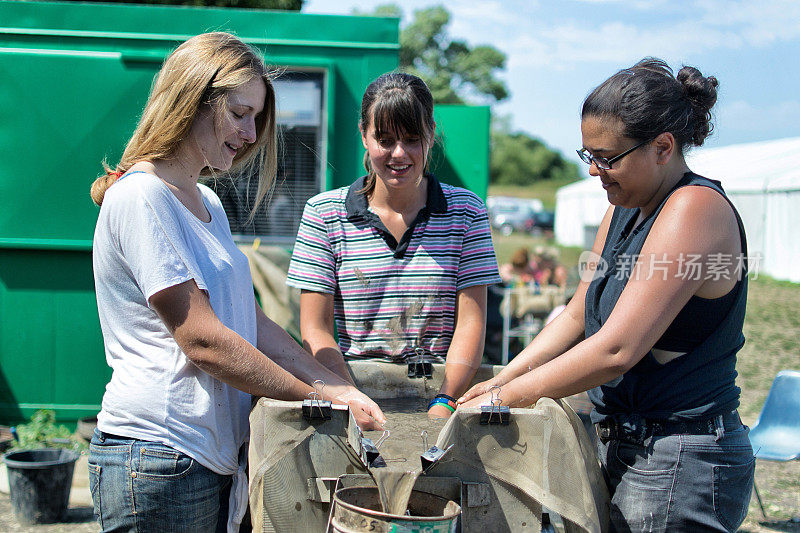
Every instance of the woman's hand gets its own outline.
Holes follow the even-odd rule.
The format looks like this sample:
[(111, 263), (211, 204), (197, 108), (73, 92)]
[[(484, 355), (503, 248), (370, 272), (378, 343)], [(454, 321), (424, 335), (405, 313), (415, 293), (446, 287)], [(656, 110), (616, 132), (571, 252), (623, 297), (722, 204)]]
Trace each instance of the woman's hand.
[(535, 404), (539, 398), (538, 396), (533, 396), (529, 393), (524, 393), (520, 394), (520, 380), (512, 380), (510, 385), (506, 384), (508, 388), (508, 394), (504, 395), (502, 391), (494, 390), (489, 390), (484, 393), (476, 395), (463, 402), (459, 401), (459, 408), (463, 407), (467, 408), (480, 407), (486, 405), (493, 405), (492, 401), (500, 399), (500, 405), (512, 408), (521, 407), (529, 407)]
[(478, 383), (466, 391), (457, 401), (460, 407), (468, 402), (470, 407), (475, 405), (471, 400), (484, 395), (487, 395), (492, 387), (500, 387), (508, 381), (499, 373), (498, 375), (488, 380)]
[[(470, 399), (462, 401), (462, 399), (459, 399), (459, 408), (478, 408), (484, 405), (491, 405), (491, 401), (492, 397), (491, 393), (487, 392), (485, 393), (477, 394), (470, 397)], [(468, 394), (473, 390), (471, 389), (466, 393)], [(476, 385), (482, 385), (484, 383)]]
[(378, 405), (370, 398), (354, 387), (349, 387), (343, 387), (341, 392), (335, 390), (340, 387), (335, 387), (332, 395), (332, 403), (345, 404), (349, 407), (359, 427), (363, 430), (381, 430), (386, 421), (385, 417)]

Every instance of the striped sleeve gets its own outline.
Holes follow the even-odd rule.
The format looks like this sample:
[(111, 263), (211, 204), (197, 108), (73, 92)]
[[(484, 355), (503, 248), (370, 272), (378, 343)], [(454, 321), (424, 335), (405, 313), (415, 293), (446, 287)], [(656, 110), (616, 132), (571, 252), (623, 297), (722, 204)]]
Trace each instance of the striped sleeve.
[(335, 276), (334, 257), (325, 221), (316, 207), (308, 202), (304, 209), (290, 263), (287, 280), (287, 285), (304, 290), (333, 294), (336, 286)]
[(473, 215), (465, 217), (470, 221), (464, 236), (458, 271), (457, 290), (477, 285), (489, 285), (501, 282), (498, 271), (497, 263), (491, 235), (486, 207), (480, 199), (470, 193), (466, 208), (467, 213)]

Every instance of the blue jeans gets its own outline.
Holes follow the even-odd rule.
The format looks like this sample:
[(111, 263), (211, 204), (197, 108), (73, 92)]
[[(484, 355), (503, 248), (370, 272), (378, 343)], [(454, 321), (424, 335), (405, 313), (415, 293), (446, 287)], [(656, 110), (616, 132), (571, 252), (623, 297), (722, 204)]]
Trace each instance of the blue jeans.
[(725, 428), (719, 436), (686, 434), (663, 436), (653, 436), (640, 442), (623, 438), (614, 438), (605, 443), (597, 441), (602, 468), (611, 496), (611, 530), (623, 532), (646, 531), (735, 531), (746, 516), (753, 485), (755, 462), (746, 426), (739, 424), (734, 428)]
[(90, 446), (89, 465), (90, 488), (94, 505), (94, 512), (103, 532), (213, 532), (226, 530), (229, 495), (232, 477), (215, 473), (188, 456), (166, 445), (111, 435), (95, 430)]

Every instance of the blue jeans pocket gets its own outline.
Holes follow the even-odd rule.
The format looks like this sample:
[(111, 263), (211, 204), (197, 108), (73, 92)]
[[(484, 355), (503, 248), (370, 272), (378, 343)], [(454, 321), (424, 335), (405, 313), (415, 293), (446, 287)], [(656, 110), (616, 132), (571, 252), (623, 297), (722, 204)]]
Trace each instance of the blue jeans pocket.
[(714, 466), (713, 470), (714, 498), (714, 511), (721, 524), (729, 531), (735, 531), (744, 520), (747, 513), (753, 484), (755, 464), (755, 458), (744, 464)]
[(139, 454), (138, 468), (136, 470), (138, 477), (148, 479), (176, 479), (187, 476), (196, 462), (190, 457), (169, 447), (158, 444), (148, 444), (141, 448)]
[(664, 477), (669, 480), (669, 484), (663, 488), (668, 489), (671, 484), (671, 480), (676, 468), (677, 458), (677, 450), (673, 450), (658, 440), (652, 448), (623, 441), (619, 441), (614, 451), (617, 459), (629, 471), (643, 476), (656, 477)]
[(88, 463), (89, 482), (90, 490), (93, 503), (93, 512), (95, 520), (99, 523), (101, 529), (103, 528), (102, 521), (101, 503), (100, 480), (102, 467), (96, 464)]

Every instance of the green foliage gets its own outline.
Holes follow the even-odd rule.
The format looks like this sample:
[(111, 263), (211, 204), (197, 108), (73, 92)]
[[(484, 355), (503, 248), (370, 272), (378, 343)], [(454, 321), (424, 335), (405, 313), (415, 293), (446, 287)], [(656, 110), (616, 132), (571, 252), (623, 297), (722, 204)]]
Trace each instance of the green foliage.
[[(472, 48), (464, 41), (453, 39), (447, 35), (447, 27), (450, 21), (450, 14), (442, 5), (415, 11), (413, 20), (400, 31), (399, 68), (422, 78), (428, 85), (436, 103), (460, 104), (468, 100), (484, 100), (492, 103), (502, 101), (508, 97), (506, 86), (497, 76), (505, 67), (505, 55), (494, 47), (483, 45)], [(550, 149), (540, 141), (524, 133), (511, 133), (509, 117), (499, 117), (493, 125), (490, 158), (490, 183), (506, 185), (529, 185), (542, 179), (565, 184), (580, 179), (577, 165), (566, 160), (557, 152)], [(354, 14), (365, 16), (387, 16), (401, 18), (403, 13), (398, 5), (386, 3), (369, 12), (355, 10)]]
[(559, 153), (550, 149), (542, 142), (524, 133), (512, 133), (494, 130), (491, 139), (490, 182), (494, 184), (507, 185), (527, 185), (540, 180), (547, 180), (567, 183), (579, 179), (579, 171), (577, 165), (564, 159)]
[(12, 443), (12, 449), (29, 449), (47, 447), (66, 448), (78, 451), (86, 448), (86, 444), (74, 437), (68, 428), (63, 425), (55, 425), (55, 411), (45, 409), (36, 411), (32, 416), (29, 423), (16, 426), (17, 433), (19, 440)]
[[(471, 47), (464, 41), (451, 39), (447, 32), (451, 14), (443, 7), (437, 6), (414, 11), (414, 20), (401, 30), (399, 61), (401, 70), (420, 76), (428, 84), (436, 103), (464, 103), (466, 99), (497, 102), (508, 98), (508, 92), (504, 82), (495, 76), (505, 68), (505, 54), (493, 47), (486, 45)], [(353, 11), (355, 15), (402, 17), (402, 9), (395, 4), (380, 5), (370, 12)]]
[[(106, 3), (124, 3), (147, 4), (193, 6), (218, 7), (259, 9), (300, 11), (303, 5), (304, 0), (101, 0)], [(88, 0), (75, 0), (84, 2)]]

